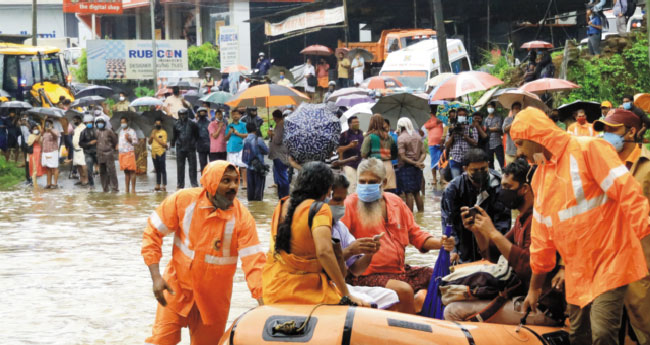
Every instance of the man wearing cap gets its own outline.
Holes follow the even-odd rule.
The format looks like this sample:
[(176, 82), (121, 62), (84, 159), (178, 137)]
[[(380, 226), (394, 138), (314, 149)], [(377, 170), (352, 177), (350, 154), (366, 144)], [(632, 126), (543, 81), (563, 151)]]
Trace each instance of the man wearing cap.
[(336, 88), (336, 82), (334, 81), (330, 81), (328, 84), (328, 89), (326, 93), (325, 93), (323, 97), (323, 101), (324, 103), (328, 102), (329, 97), (333, 94)]
[(601, 103), (601, 120), (605, 118), (608, 114), (612, 107), (612, 103), (611, 102), (606, 100)]
[(265, 57), (265, 53), (261, 52), (260, 51), (259, 55), (256, 66), (257, 67), (255, 68), (259, 70), (258, 74), (259, 76), (263, 76), (267, 75), (269, 69), (270, 69), (271, 65), (270, 60)]
[(240, 121), (247, 124), (247, 123), (251, 122), (256, 125), (257, 128), (260, 129), (264, 123), (264, 120), (260, 117), (258, 116), (257, 111), (257, 107), (248, 107), (246, 110), (246, 115), (242, 117)]
[(95, 119), (95, 123), (100, 117), (104, 120), (106, 129), (111, 130), (112, 130), (112, 125), (110, 122), (110, 117), (103, 112), (103, 108), (100, 106), (96, 106), (94, 109), (93, 114)]
[[(638, 134), (642, 126), (641, 120), (635, 113), (622, 109), (615, 109), (609, 116), (594, 123), (595, 130), (604, 132), (603, 138), (614, 146), (621, 160), (636, 180), (641, 184), (644, 196), (650, 201), (650, 153), (644, 145), (640, 145), (643, 136)], [(650, 310), (650, 276), (646, 276), (644, 279), (630, 284), (625, 296), (625, 303), (629, 318), (638, 340), (642, 344), (650, 343), (650, 314), (646, 311)], [(650, 268), (650, 235), (640, 241), (646, 257), (646, 262)]]
[(575, 122), (569, 126), (567, 131), (571, 134), (575, 136), (593, 136), (597, 135), (593, 128), (592, 124), (588, 123), (586, 114), (583, 109), (579, 109), (576, 113), (575, 118), (576, 122)]

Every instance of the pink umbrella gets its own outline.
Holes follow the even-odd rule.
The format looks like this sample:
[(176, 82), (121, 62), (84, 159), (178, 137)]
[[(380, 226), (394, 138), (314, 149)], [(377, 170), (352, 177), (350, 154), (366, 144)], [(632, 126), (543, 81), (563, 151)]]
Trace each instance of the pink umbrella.
[(430, 100), (433, 101), (449, 99), (454, 99), (478, 91), (484, 91), (504, 83), (502, 81), (486, 72), (476, 71), (465, 71), (467, 72), (462, 72), (448, 79), (438, 86), (430, 95)]
[(333, 55), (334, 51), (328, 47), (321, 45), (312, 45), (303, 49), (300, 53), (306, 55), (328, 56)]
[(522, 85), (519, 89), (525, 91), (533, 93), (542, 94), (546, 92), (553, 92), (566, 91), (574, 89), (581, 88), (580, 86), (576, 84), (566, 80), (553, 78), (542, 78)]
[(553, 48), (552, 44), (548, 42), (537, 40), (536, 41), (532, 41), (524, 43), (521, 47), (523, 49), (536, 49), (549, 48)]

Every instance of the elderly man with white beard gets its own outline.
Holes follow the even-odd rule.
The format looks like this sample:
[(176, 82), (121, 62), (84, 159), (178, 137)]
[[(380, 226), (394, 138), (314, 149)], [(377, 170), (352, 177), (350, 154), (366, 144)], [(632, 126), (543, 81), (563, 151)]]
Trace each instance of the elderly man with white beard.
[(437, 238), (422, 229), (416, 224), (412, 213), (400, 197), (394, 194), (382, 191), (386, 181), (386, 171), (381, 160), (372, 157), (361, 162), (357, 170), (358, 181), (357, 192), (348, 196), (345, 201), (346, 212), (341, 220), (356, 238), (372, 237), (385, 233), (381, 240), (381, 246), (379, 251), (375, 254), (369, 266), (361, 276), (348, 278), (348, 283), (352, 285), (389, 287), (395, 283), (404, 282), (415, 292), (421, 289), (427, 289), (432, 272), (432, 267), (412, 267), (405, 264), (405, 247), (410, 244), (416, 247), (423, 253), (443, 248), (450, 252), (454, 247), (455, 243), (454, 238)]

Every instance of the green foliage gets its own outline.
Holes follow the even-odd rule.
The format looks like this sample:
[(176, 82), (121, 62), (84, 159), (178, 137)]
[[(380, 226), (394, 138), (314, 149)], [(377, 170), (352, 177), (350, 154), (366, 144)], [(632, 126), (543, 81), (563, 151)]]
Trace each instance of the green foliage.
[(9, 188), (15, 185), (24, 180), (25, 173), (24, 168), (18, 168), (14, 163), (5, 161), (4, 155), (0, 159), (0, 190)]
[(560, 104), (580, 100), (600, 102), (604, 100), (615, 102), (620, 101), (625, 94), (632, 94), (647, 91), (650, 84), (650, 68), (648, 62), (648, 40), (644, 35), (638, 34), (630, 47), (624, 50), (622, 54), (615, 54), (606, 57), (602, 56), (595, 58), (582, 58), (575, 63), (569, 66), (566, 78), (583, 87), (573, 91), (559, 100)]
[(137, 86), (133, 91), (137, 98), (146, 97), (153, 97), (155, 94), (154, 90), (151, 88), (150, 88), (143, 86)]
[(219, 50), (209, 42), (207, 42), (200, 46), (193, 46), (189, 47), (188, 52), (188, 62), (190, 70), (198, 70), (204, 67), (213, 67), (220, 68)]
[(80, 83), (88, 83), (87, 72), (87, 58), (86, 49), (82, 49), (81, 57), (79, 59), (79, 67), (77, 68), (70, 68), (70, 71), (73, 75), (76, 81)]

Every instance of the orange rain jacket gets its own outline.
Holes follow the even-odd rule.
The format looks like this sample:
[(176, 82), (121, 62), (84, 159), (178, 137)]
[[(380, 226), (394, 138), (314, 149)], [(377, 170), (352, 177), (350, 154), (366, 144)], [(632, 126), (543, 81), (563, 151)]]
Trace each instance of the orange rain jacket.
[(589, 123), (585, 123), (584, 125), (581, 125), (577, 122), (575, 122), (569, 126), (567, 130), (567, 132), (573, 135), (578, 136), (597, 136), (598, 133), (593, 129), (593, 124)]
[(555, 267), (556, 250), (560, 253), (566, 266), (565, 281), (567, 302), (582, 308), (606, 291), (637, 281), (647, 275), (648, 271), (639, 240), (650, 233), (648, 216), (650, 207), (642, 193), (640, 185), (622, 164), (612, 146), (604, 140), (590, 137), (576, 137), (558, 128), (542, 111), (529, 107), (518, 114), (512, 125), (510, 133), (513, 139), (527, 139), (543, 145), (552, 155), (550, 161), (539, 165), (532, 181), (533, 190), (535, 194), (530, 251), (532, 272), (538, 274), (549, 272)]
[(168, 303), (167, 307), (186, 318), (195, 302), (199, 310), (203, 323), (207, 325), (223, 323), (224, 327), (227, 320), (232, 292), (232, 282), (239, 256), (242, 262), (242, 267), (253, 298), (257, 299), (262, 297), (262, 283), (261, 274), (265, 261), (265, 256), (257, 236), (255, 221), (247, 209), (235, 198), (233, 206), (226, 211), (215, 208), (206, 196), (206, 191), (213, 196), (227, 167), (232, 165), (225, 161), (211, 162), (205, 169), (200, 183), (205, 187), (181, 190), (166, 198), (162, 203), (149, 217), (148, 224), (143, 236), (142, 253), (146, 266), (160, 261), (162, 255), (161, 248), (163, 237), (170, 234), (174, 234), (174, 244), (172, 256), (163, 277), (175, 292), (173, 297), (165, 290), (165, 298)]

